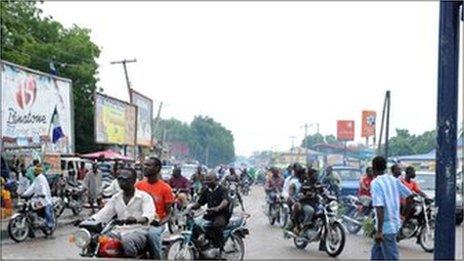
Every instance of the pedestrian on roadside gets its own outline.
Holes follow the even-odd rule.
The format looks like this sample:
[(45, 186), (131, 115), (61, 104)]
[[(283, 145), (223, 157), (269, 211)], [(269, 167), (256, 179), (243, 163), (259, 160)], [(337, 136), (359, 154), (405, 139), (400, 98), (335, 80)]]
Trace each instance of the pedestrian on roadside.
[(80, 162), (80, 168), (78, 170), (77, 179), (80, 180), (85, 180), (83, 179), (87, 176), (86, 175), (89, 171), (85, 166), (85, 162)]
[(401, 227), (400, 208), (400, 197), (406, 198), (410, 201), (413, 195), (409, 189), (397, 178), (391, 175), (386, 175), (384, 174), (387, 167), (387, 162), (383, 157), (378, 156), (373, 159), (372, 164), (373, 172), (376, 177), (371, 184), (372, 204), (375, 209), (376, 219), (376, 230), (374, 238), (375, 242), (371, 252), (371, 260), (399, 260), (399, 254), (397, 245), (396, 236)]
[(92, 171), (89, 172), (85, 177), (83, 183), (84, 187), (86, 187), (88, 195), (88, 198), (91, 209), (92, 214), (96, 213), (95, 212), (94, 205), (95, 201), (99, 207), (101, 204), (102, 182), (102, 175), (99, 169), (98, 168), (96, 163), (95, 162), (92, 166)]

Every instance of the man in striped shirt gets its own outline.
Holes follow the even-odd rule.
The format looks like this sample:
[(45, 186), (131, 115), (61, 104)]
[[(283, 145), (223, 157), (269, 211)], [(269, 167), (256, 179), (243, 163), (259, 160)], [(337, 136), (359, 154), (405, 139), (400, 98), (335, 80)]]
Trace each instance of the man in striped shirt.
[(398, 260), (399, 256), (396, 239), (396, 236), (401, 227), (400, 210), (400, 198), (406, 198), (408, 201), (412, 199), (413, 194), (411, 192), (399, 179), (385, 173), (387, 162), (382, 156), (376, 156), (372, 162), (372, 167), (376, 178), (372, 181), (371, 188), (373, 208), (375, 206), (376, 222), (375, 244), (372, 249), (371, 256), (371, 260)]

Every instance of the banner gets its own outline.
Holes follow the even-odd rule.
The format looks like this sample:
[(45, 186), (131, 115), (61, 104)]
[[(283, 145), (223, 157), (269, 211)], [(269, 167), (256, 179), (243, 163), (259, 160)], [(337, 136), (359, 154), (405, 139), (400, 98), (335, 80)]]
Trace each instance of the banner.
[(354, 130), (355, 122), (350, 120), (340, 120), (338, 121), (337, 122), (337, 139), (341, 141), (353, 141), (354, 139)]
[(136, 126), (137, 108), (136, 106), (120, 100), (98, 93), (95, 96), (95, 143), (108, 144), (127, 145), (134, 146), (136, 138)]
[(375, 135), (376, 119), (376, 112), (374, 111), (362, 111), (362, 130), (361, 137), (368, 137), (373, 136)]
[(5, 148), (36, 148), (41, 147), (47, 151), (59, 153), (74, 153), (74, 134), (73, 125), (71, 80), (57, 77), (36, 71), (7, 62), (1, 61), (1, 118), (2, 123), (1, 132), (3, 144)]
[(141, 146), (152, 147), (152, 129), (153, 107), (153, 101), (149, 98), (131, 89), (130, 94), (131, 103), (137, 106), (137, 131), (136, 144)]

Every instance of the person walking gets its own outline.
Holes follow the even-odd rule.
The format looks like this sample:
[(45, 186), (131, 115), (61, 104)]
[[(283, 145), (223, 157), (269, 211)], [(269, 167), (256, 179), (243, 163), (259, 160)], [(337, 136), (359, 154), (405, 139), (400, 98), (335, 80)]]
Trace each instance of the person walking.
[(102, 175), (99, 169), (98, 168), (96, 163), (95, 162), (92, 166), (92, 171), (86, 174), (83, 183), (84, 187), (86, 187), (88, 195), (88, 198), (91, 209), (92, 214), (95, 214), (94, 203), (97, 202), (97, 206), (101, 204), (102, 182)]
[(373, 171), (376, 178), (371, 182), (372, 204), (375, 209), (376, 221), (376, 230), (374, 238), (375, 242), (371, 252), (371, 260), (399, 260), (399, 254), (396, 240), (396, 236), (401, 227), (400, 208), (400, 197), (407, 198), (408, 201), (412, 199), (412, 193), (400, 180), (392, 175), (386, 175), (384, 174), (387, 167), (387, 163), (384, 157), (378, 156), (373, 159), (372, 164)]

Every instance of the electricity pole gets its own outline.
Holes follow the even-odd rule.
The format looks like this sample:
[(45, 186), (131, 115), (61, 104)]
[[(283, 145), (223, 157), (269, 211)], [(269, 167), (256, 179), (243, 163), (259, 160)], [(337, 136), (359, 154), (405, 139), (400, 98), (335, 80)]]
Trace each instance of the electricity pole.
[[(121, 64), (123, 65), (126, 81), (129, 96), (130, 98), (130, 89), (131, 91), (130, 83), (127, 70), (126, 63), (131, 63), (136, 62), (136, 59), (129, 60), (123, 59), (125, 60), (117, 61), (112, 61), (111, 64)], [(125, 145), (124, 148), (124, 154), (126, 157), (127, 153), (127, 145)], [(135, 153), (134, 154), (135, 156)]]
[(125, 75), (126, 82), (129, 94), (130, 96), (130, 92), (131, 86), (130, 88), (130, 83), (128, 75), (127, 68), (126, 64), (129, 63), (134, 63), (138, 61), (135, 58), (131, 60), (123, 59), (125, 60), (116, 61), (112, 61), (111, 64), (122, 64), (123, 66), (124, 71)]

